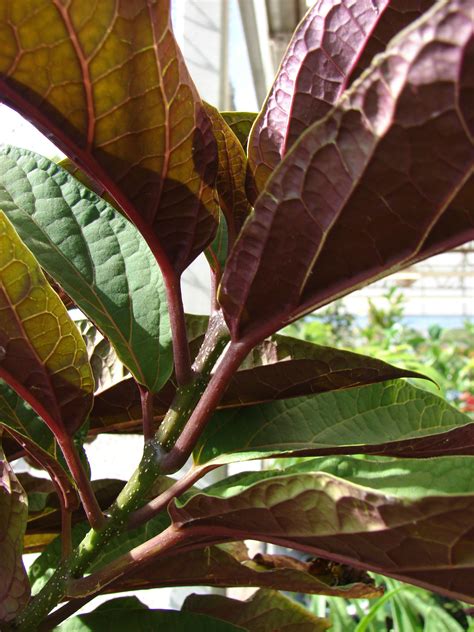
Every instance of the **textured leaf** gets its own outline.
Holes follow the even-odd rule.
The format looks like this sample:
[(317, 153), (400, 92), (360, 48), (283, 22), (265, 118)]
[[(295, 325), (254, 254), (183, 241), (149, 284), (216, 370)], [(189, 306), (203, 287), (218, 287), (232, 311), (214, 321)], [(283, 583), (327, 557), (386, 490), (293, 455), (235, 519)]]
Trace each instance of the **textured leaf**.
[[(387, 453), (402, 456), (416, 452), (418, 456), (424, 456), (417, 443), (425, 437), (439, 434), (446, 454), (451, 454), (452, 442), (448, 432), (466, 426), (472, 434), (474, 427), (469, 417), (459, 412), (442, 399), (424, 390), (418, 389), (403, 381), (394, 381), (341, 391), (335, 391), (314, 396), (297, 398), (240, 409), (218, 412), (214, 416), (196, 445), (193, 458), (199, 465), (210, 461), (221, 463), (257, 458), (297, 455), (305, 456), (344, 453)], [(472, 453), (472, 446), (467, 446), (468, 454)]]
[(276, 591), (265, 589), (261, 589), (244, 602), (219, 595), (202, 595), (194, 594), (187, 597), (183, 605), (183, 610), (212, 616), (241, 626), (250, 632), (299, 632), (320, 632), (330, 628), (330, 624), (327, 620), (318, 618), (300, 604)]
[(204, 528), (217, 537), (256, 539), (301, 549), (313, 554), (378, 572), (470, 602), (474, 602), (474, 588), (471, 580), (474, 564), (472, 555), (474, 507), (474, 459), (470, 457), (443, 457), (435, 459), (360, 459), (348, 457), (334, 457), (327, 459), (314, 459), (284, 471), (253, 472), (234, 476), (194, 496), (182, 506), (169, 506), (173, 521), (188, 528)]
[(152, 391), (158, 390), (169, 378), (172, 370), (171, 337), (164, 286), (160, 271), (146, 242), (132, 224), (110, 205), (82, 185), (54, 162), (25, 150), (6, 147), (0, 154), (0, 203), (22, 238), (41, 264), (61, 285), (85, 314), (93, 321), (112, 343), (119, 357), (139, 382)]
[(302, 133), (313, 123), (320, 120), (338, 100), (346, 88), (350, 77), (369, 38), (390, 0), (318, 0), (307, 13), (296, 30), (281, 63), (279, 71), (265, 103), (253, 127), (249, 140), (249, 166), (253, 176), (254, 198), (263, 188), (269, 176)]
[(218, 154), (218, 166), (216, 182), (216, 187), (219, 198), (220, 207), (226, 216), (230, 242), (233, 243), (240, 229), (251, 210), (245, 191), (246, 164), (247, 160), (246, 155), (237, 137), (220, 114), (218, 110), (209, 104), (205, 104), (205, 109), (211, 121), (213, 132), (217, 142)]
[(352, 83), (359, 77), (362, 72), (368, 68), (375, 55), (383, 52), (390, 40), (394, 37), (406, 27), (424, 14), (429, 8), (435, 4), (436, 0), (390, 0), (385, 9), (379, 18), (376, 26), (365, 44), (355, 67), (348, 80), (348, 84)]
[(215, 228), (214, 216), (217, 212), (212, 188), (216, 165), (216, 148), (210, 125), (171, 30), (169, 1), (165, 0), (106, 0), (92, 4), (76, 0), (66, 3), (56, 0), (35, 0), (19, 7), (6, 3), (0, 11), (0, 38), (3, 43), (0, 64), (0, 95), (3, 101), (25, 116), (54, 141), (75, 163), (109, 192), (144, 234), (153, 251), (164, 265), (163, 250), (178, 274), (202, 251), (212, 238)]
[(235, 586), (261, 586), (290, 591), (356, 598), (372, 598), (381, 595), (381, 589), (375, 587), (372, 579), (364, 573), (329, 563), (320, 559), (314, 559), (304, 562), (290, 556), (270, 555), (257, 555), (250, 560), (246, 545), (239, 542), (207, 547), (198, 550), (180, 553), (153, 562), (145, 568), (127, 575), (109, 586), (108, 591), (137, 590), (154, 587), (196, 585), (208, 585), (224, 587)]
[(229, 237), (227, 223), (223, 213), (220, 211), (219, 218), (219, 223), (216, 234), (212, 243), (208, 247), (205, 252), (207, 260), (214, 274), (218, 280), (220, 279), (227, 260), (229, 249)]
[(169, 610), (146, 610), (142, 608), (132, 609), (128, 607), (117, 608), (99, 609), (93, 612), (73, 617), (56, 628), (57, 632), (128, 632), (132, 630), (136, 632), (154, 632), (158, 630), (171, 630), (175, 632), (228, 632), (243, 632), (245, 629), (223, 621), (203, 615)]
[(114, 349), (110, 343), (88, 319), (80, 319), (75, 321), (85, 341), (91, 367), (93, 372), (96, 391), (101, 391), (122, 380), (129, 372), (120, 361)]
[(14, 618), (28, 602), (30, 591), (28, 580), (22, 559), (22, 544), (28, 512), (27, 497), (12, 469), (4, 458), (2, 450), (0, 448), (0, 557), (1, 561), (0, 584), (0, 623), (8, 621)]
[[(65, 508), (76, 509), (79, 503), (75, 487), (67, 472), (58, 460), (59, 456), (56, 444), (52, 433), (42, 420), (24, 400), (4, 382), (0, 379), (0, 427), (4, 429), (5, 435), (11, 436), (22, 449), (33, 459), (37, 466), (41, 467), (47, 471), (55, 486), (54, 489), (61, 494), (61, 501)], [(40, 479), (52, 487), (52, 483), (44, 479)]]
[[(354, 387), (400, 377), (420, 377), (420, 374), (404, 370), (372, 358), (347, 351), (317, 345), (285, 336), (276, 335), (267, 340), (251, 352), (242, 365), (242, 369), (234, 375), (219, 405), (220, 408), (233, 408), (304, 395)], [(91, 417), (91, 430), (106, 429), (129, 430), (141, 423), (141, 407), (139, 390), (131, 380), (125, 380), (96, 396)], [(154, 399), (154, 415), (159, 419), (163, 417), (172, 401), (175, 389), (169, 382)]]
[(260, 339), (301, 315), (357, 288), (447, 247), (451, 247), (474, 237), (473, 206), (453, 206), (463, 186), (472, 192), (474, 163), (472, 101), (473, 56), (472, 51), (473, 14), (471, 0), (454, 0), (441, 2), (391, 43), (384, 55), (378, 57), (360, 82), (356, 83), (322, 121), (311, 126), (299, 139), (273, 174), (235, 245), (222, 280), (220, 298), (233, 339)]
[(245, 151), (247, 148), (248, 138), (253, 124), (259, 113), (254, 112), (224, 111), (220, 113), (239, 141), (244, 149)]
[(71, 435), (81, 426), (91, 407), (94, 387), (92, 374), (83, 340), (78, 330), (70, 318), (64, 305), (48, 284), (37, 262), (21, 241), (4, 213), (0, 211), (0, 347), (5, 351), (0, 361), (0, 374), (40, 415), (55, 434), (67, 433)]

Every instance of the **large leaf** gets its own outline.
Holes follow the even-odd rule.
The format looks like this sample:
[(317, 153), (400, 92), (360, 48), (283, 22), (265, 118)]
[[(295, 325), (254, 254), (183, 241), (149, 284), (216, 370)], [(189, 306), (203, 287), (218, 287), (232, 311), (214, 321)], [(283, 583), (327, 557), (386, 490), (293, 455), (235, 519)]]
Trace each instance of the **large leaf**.
[(473, 426), (471, 418), (459, 412), (442, 399), (424, 390), (419, 389), (401, 380), (341, 391), (337, 391), (254, 406), (249, 408), (218, 412), (207, 426), (194, 451), (194, 459), (199, 464), (210, 462), (219, 463), (277, 456), (299, 455), (304, 456), (344, 453), (382, 453), (423, 456), (423, 439), (438, 434), (446, 455), (450, 454), (453, 447), (467, 450), (466, 454), (473, 454), (472, 444), (460, 445), (449, 432), (466, 426), (472, 434)]
[(261, 589), (244, 602), (219, 595), (202, 595), (194, 594), (187, 597), (183, 605), (183, 610), (207, 615), (239, 625), (250, 632), (302, 632), (320, 632), (330, 628), (330, 624), (327, 620), (318, 618), (300, 604), (276, 591), (265, 589)]
[(372, 598), (381, 595), (381, 589), (375, 587), (373, 580), (365, 573), (337, 565), (332, 565), (321, 559), (314, 559), (304, 562), (290, 556), (282, 555), (265, 555), (257, 554), (253, 559), (249, 558), (247, 548), (242, 542), (205, 547), (198, 550), (179, 553), (157, 560), (111, 584), (107, 589), (114, 592), (120, 590), (136, 590), (155, 587), (195, 585), (208, 585), (224, 587), (234, 586), (261, 586), (288, 591), (356, 598)]
[(27, 497), (12, 469), (4, 458), (3, 452), (0, 447), (0, 557), (1, 561), (0, 584), (0, 623), (12, 620), (27, 602), (30, 594), (30, 589), (28, 580), (22, 560), (23, 538), (28, 512)]
[(25, 150), (6, 147), (0, 154), (0, 203), (22, 238), (41, 264), (60, 284), (77, 304), (110, 340), (122, 362), (128, 367), (138, 381), (152, 391), (157, 391), (169, 378), (172, 370), (171, 337), (164, 285), (159, 268), (147, 244), (135, 227), (110, 205), (81, 184), (54, 162)]
[(3, 212), (0, 210), (0, 348), (4, 352), (0, 358), (0, 377), (6, 380), (35, 410), (45, 421), (55, 434), (60, 435), (65, 432), (71, 435), (81, 426), (90, 409), (94, 387), (92, 374), (83, 340), (75, 325), (70, 318), (64, 305), (48, 284), (36, 260), (22, 242)]
[(472, 35), (474, 18), (470, 0), (444, 0), (391, 42), (384, 55), (377, 56), (372, 66), (321, 122), (313, 124), (298, 140), (269, 180), (231, 253), (221, 285), (220, 301), (234, 340), (248, 339), (252, 343), (301, 315), (359, 287), (433, 253), (474, 238), (474, 206), (464, 206), (474, 185), (473, 121), (471, 103), (473, 70)]
[(92, 178), (99, 181), (138, 226), (162, 264), (169, 260), (178, 274), (204, 249), (211, 239), (215, 228), (214, 216), (217, 211), (212, 188), (216, 165), (216, 148), (210, 125), (171, 30), (170, 3), (166, 0), (105, 0), (93, 5), (76, 0), (66, 4), (55, 0), (36, 0), (25, 5), (4, 4), (0, 12), (0, 38), (3, 44), (0, 65), (0, 95), (3, 101), (20, 112), (49, 137)]
[(211, 121), (213, 132), (217, 142), (218, 154), (218, 165), (216, 185), (220, 206), (226, 217), (230, 241), (232, 245), (251, 209), (246, 196), (245, 187), (246, 155), (237, 137), (215, 107), (205, 103), (206, 111)]
[(284, 471), (252, 472), (232, 477), (194, 496), (183, 505), (169, 507), (173, 520), (184, 528), (213, 533), (215, 538), (252, 538), (296, 548), (358, 567), (372, 570), (474, 603), (474, 586), (470, 580), (474, 571), (473, 549), (474, 491), (474, 459), (470, 457), (443, 457), (435, 459), (360, 459), (348, 457), (334, 457), (327, 459), (314, 459)]
[(58, 632), (128, 632), (132, 630), (136, 632), (155, 632), (159, 630), (171, 630), (175, 632), (233, 632), (244, 632), (245, 628), (239, 627), (223, 621), (205, 615), (168, 610), (149, 610), (142, 607), (132, 608), (128, 605), (123, 606), (117, 605), (117, 607), (99, 608), (93, 612), (73, 617), (55, 628)]
[[(220, 408), (233, 408), (304, 395), (354, 387), (401, 377), (422, 377), (417, 373), (398, 368), (370, 357), (343, 350), (317, 345), (285, 336), (275, 335), (253, 350), (242, 364), (242, 369), (233, 376), (219, 405)], [(130, 430), (139, 425), (141, 418), (140, 394), (132, 380), (125, 380), (96, 396), (91, 417), (91, 428), (93, 432), (107, 430)], [(172, 401), (175, 390), (173, 383), (168, 383), (154, 399), (154, 415), (158, 419), (163, 417)]]
[(358, 0), (358, 2), (317, 0), (296, 29), (280, 66), (278, 74), (252, 130), (249, 140), (249, 166), (254, 178), (255, 195), (263, 189), (268, 178), (301, 134), (313, 123), (320, 120), (338, 100), (343, 92), (366, 44), (390, 0)]

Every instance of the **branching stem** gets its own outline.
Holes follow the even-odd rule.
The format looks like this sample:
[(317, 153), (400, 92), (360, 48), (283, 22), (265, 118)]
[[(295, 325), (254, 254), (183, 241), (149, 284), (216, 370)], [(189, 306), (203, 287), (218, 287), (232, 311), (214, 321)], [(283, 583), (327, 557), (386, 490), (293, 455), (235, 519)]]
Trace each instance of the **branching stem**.
[(191, 362), (187, 337), (181, 289), (180, 280), (172, 270), (168, 274), (163, 274), (167, 295), (169, 316), (171, 327), (173, 348), (174, 364), (176, 380), (179, 387), (188, 384), (192, 377), (191, 366)]

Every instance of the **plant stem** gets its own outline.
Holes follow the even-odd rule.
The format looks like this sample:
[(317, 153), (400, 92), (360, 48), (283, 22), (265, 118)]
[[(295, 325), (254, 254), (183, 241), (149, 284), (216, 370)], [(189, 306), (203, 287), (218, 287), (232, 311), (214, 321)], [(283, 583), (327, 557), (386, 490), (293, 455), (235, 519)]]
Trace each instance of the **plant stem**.
[(71, 529), (72, 523), (72, 515), (70, 510), (64, 506), (60, 498), (61, 506), (61, 543), (62, 561), (71, 555), (72, 549)]
[(159, 513), (164, 510), (171, 501), (181, 495), (191, 487), (197, 481), (211, 471), (220, 466), (210, 466), (192, 467), (183, 477), (178, 480), (170, 487), (158, 496), (130, 515), (128, 523), (128, 528), (133, 529), (147, 522)]
[(250, 350), (249, 346), (242, 343), (231, 343), (217, 371), (211, 378), (184, 428), (180, 433), (170, 452), (165, 456), (162, 462), (162, 472), (167, 474), (175, 472), (183, 466), (189, 457), (198, 439), (223, 395), (230, 380)]
[(170, 449), (176, 442), (196, 405), (204, 392), (213, 368), (229, 339), (229, 333), (221, 312), (215, 312), (210, 318), (207, 331), (201, 348), (192, 366), (193, 378), (190, 383), (178, 389), (168, 412), (157, 430), (156, 441), (166, 449)]
[(150, 391), (140, 384), (137, 384), (140, 393), (142, 412), (143, 433), (145, 442), (152, 440), (154, 435), (153, 414), (153, 395)]
[(188, 384), (192, 377), (191, 366), (191, 362), (187, 337), (180, 281), (174, 272), (171, 271), (167, 274), (163, 274), (167, 294), (168, 304), (168, 309), (170, 320), (172, 336), (175, 374), (178, 387)]
[(71, 473), (77, 485), (80, 498), (84, 508), (88, 521), (93, 529), (100, 529), (104, 527), (105, 523), (105, 519), (93, 491), (91, 484), (80, 459), (75, 446), (71, 438), (67, 436), (61, 439), (57, 439)]
[(166, 551), (190, 539), (192, 531), (172, 525), (158, 535), (128, 552), (88, 577), (72, 581), (69, 585), (68, 595), (78, 599), (95, 593), (117, 579), (134, 570), (141, 565), (157, 557)]

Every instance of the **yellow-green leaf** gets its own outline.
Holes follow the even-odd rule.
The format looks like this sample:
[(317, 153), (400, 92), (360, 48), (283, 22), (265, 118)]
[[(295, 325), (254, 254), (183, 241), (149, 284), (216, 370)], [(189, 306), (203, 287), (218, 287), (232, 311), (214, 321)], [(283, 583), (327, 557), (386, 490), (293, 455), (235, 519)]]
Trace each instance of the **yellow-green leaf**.
[(16, 390), (36, 411), (46, 422), (55, 434), (73, 434), (83, 423), (91, 407), (94, 384), (84, 341), (60, 299), (47, 282), (38, 264), (31, 253), (22, 242), (4, 213), (0, 210), (0, 351), (0, 376)]

